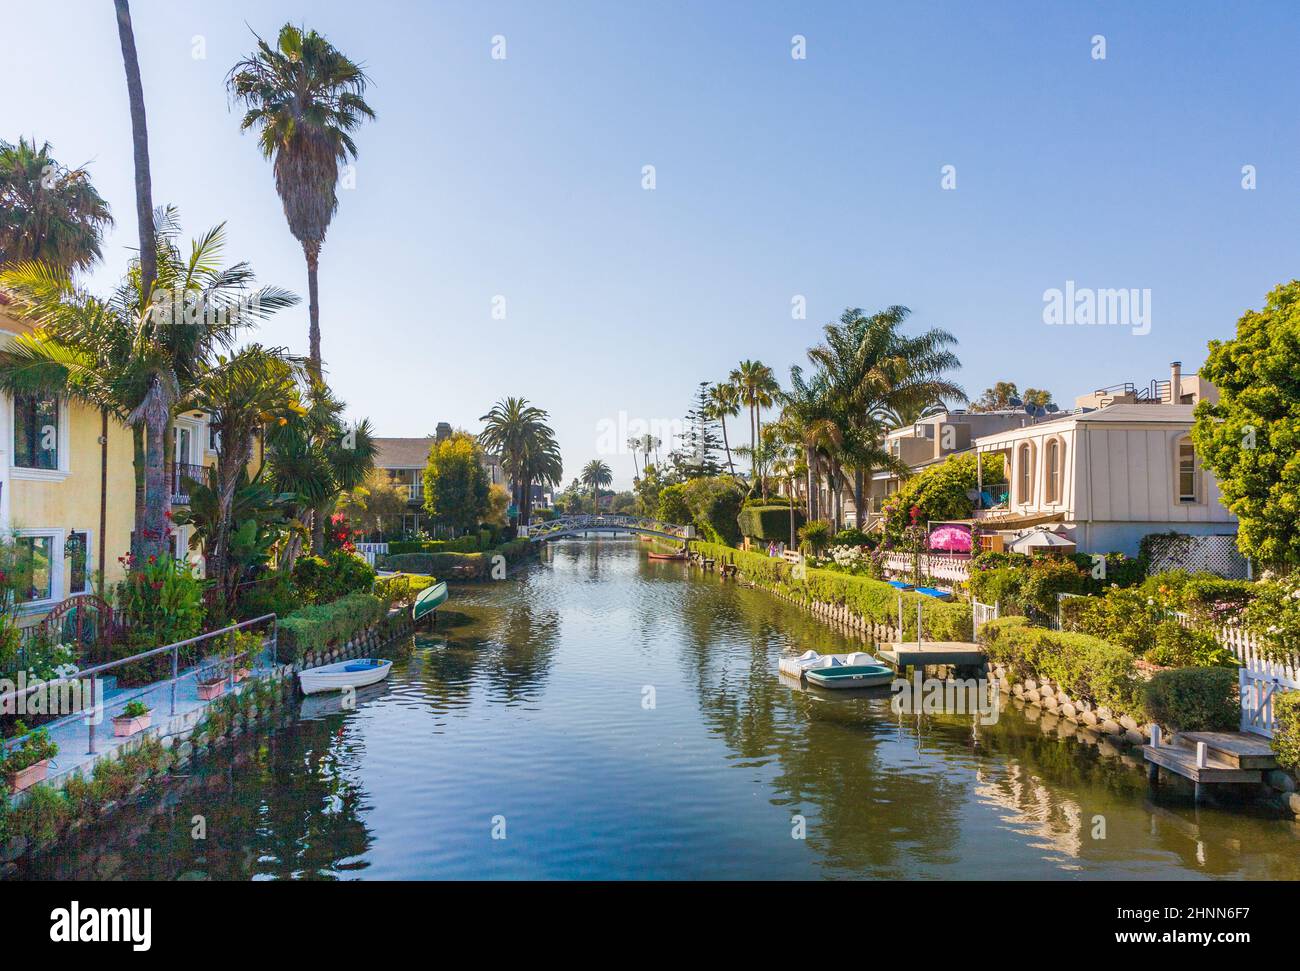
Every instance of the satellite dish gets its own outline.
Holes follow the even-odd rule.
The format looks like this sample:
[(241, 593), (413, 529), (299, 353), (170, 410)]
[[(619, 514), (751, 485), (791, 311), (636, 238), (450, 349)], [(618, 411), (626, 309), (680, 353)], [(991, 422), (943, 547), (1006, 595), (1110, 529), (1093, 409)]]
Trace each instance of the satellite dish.
[(1020, 407), (1024, 404), (1022, 400), (1018, 397), (1013, 396), (1008, 400), (1009, 406), (1015, 408)]

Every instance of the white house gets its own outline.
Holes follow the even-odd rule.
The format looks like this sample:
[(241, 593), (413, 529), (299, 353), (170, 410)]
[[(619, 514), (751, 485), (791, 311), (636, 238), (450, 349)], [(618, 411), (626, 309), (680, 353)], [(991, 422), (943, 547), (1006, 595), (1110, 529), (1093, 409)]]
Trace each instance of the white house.
[(1190, 438), (1195, 400), (1214, 393), (1210, 386), (1194, 375), (1184, 378), (1176, 364), (1170, 382), (1153, 382), (1156, 394), (1120, 392), (1115, 400), (1021, 428), (983, 436), (973, 443), (982, 468), (988, 455), (1003, 455), (1009, 487), (1005, 504), (976, 512), (984, 527), (1002, 530), (1005, 536), (1038, 524), (1060, 523), (1060, 531), (1074, 541), (1081, 552), (1101, 553), (1115, 551), (1135, 556), (1144, 535), (1171, 532), (1195, 536), (1220, 536), (1222, 541), (1201, 545), (1229, 548), (1236, 531), (1236, 517), (1221, 504), (1218, 484), (1212, 473), (1203, 469)]

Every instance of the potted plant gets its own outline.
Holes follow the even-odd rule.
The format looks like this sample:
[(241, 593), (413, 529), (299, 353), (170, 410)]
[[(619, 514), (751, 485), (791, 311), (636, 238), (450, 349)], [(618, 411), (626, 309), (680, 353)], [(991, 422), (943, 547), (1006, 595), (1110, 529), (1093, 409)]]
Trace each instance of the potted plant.
[(121, 714), (113, 718), (114, 733), (116, 737), (129, 737), (149, 727), (151, 723), (151, 710), (142, 701), (134, 700), (126, 705)]
[(10, 790), (15, 792), (24, 790), (47, 777), (49, 761), (58, 753), (58, 746), (50, 738), (45, 729), (29, 732), (26, 725), (20, 720), (15, 723), (16, 735), (27, 735), (22, 744), (6, 752), (0, 760), (0, 769)]
[[(222, 674), (224, 664), (217, 663), (208, 666), (197, 675), (198, 680), (197, 687), (198, 699), (205, 701), (210, 701), (222, 695), (225, 688), (225, 679)], [(229, 648), (223, 648), (219, 656), (224, 656)]]
[(259, 633), (251, 631), (241, 631), (234, 634), (231, 648), (235, 667), (235, 679), (236, 683), (243, 681), (249, 676), (263, 647), (262, 639)]

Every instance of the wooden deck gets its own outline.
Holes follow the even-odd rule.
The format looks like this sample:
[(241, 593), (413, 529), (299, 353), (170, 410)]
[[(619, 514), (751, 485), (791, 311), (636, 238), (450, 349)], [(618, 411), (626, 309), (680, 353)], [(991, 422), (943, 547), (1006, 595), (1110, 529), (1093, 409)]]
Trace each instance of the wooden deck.
[[(1175, 734), (1171, 744), (1142, 746), (1144, 757), (1153, 768), (1160, 767), (1199, 784), (1206, 783), (1250, 784), (1263, 782), (1263, 773), (1277, 767), (1276, 758), (1267, 740), (1262, 737), (1240, 732), (1189, 732)], [(1197, 765), (1197, 751), (1199, 743), (1204, 743), (1206, 750), (1205, 765)]]
[(985, 660), (985, 652), (981, 646), (972, 642), (925, 641), (919, 645), (915, 642), (895, 642), (878, 652), (881, 658), (900, 668), (909, 666), (920, 667), (930, 665), (978, 665)]

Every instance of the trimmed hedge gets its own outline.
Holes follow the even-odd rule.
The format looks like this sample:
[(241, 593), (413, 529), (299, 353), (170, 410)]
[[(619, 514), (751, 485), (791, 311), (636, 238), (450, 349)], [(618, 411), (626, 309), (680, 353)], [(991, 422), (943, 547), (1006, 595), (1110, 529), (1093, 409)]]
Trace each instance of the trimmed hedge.
[(468, 553), (479, 552), (486, 548), (485, 541), (491, 534), (485, 530), (480, 533), (447, 540), (405, 541), (389, 542), (388, 547), (390, 556), (412, 553)]
[[(752, 539), (766, 541), (789, 542), (790, 534), (790, 506), (750, 505), (742, 508), (738, 514), (737, 519), (741, 534)], [(802, 512), (796, 509), (794, 516), (796, 532), (806, 522)]]
[(1273, 706), (1276, 722), (1276, 727), (1272, 741), (1279, 763), (1294, 772), (1300, 773), (1300, 691), (1290, 691), (1273, 696)]
[(1116, 713), (1138, 714), (1142, 709), (1139, 677), (1131, 654), (1123, 648), (1086, 634), (1055, 631), (1032, 626), (1025, 617), (1006, 617), (981, 625), (980, 638), (990, 662), (1006, 664), (1014, 680), (1021, 681), (1027, 678), (1048, 679), (1065, 690), (1071, 697), (1112, 708)]
[[(752, 581), (798, 598), (845, 605), (872, 624), (897, 624), (899, 590), (886, 583), (866, 577), (815, 568), (804, 568), (802, 579), (795, 577), (792, 564), (780, 558), (739, 550), (719, 544), (695, 541), (690, 545), (708, 557), (734, 564)], [(904, 636), (915, 637), (916, 607), (918, 600), (923, 603), (924, 634), (928, 639), (970, 641), (972, 620), (969, 604), (946, 602), (920, 594), (904, 591)]]
[(380, 569), (409, 573), (430, 575), (441, 578), (457, 580), (471, 580), (480, 579), (488, 575), (493, 555), (502, 555), (508, 564), (513, 564), (532, 554), (534, 545), (527, 538), (512, 540), (487, 552), (467, 553), (425, 553), (419, 552), (392, 554), (377, 557), (376, 562)]
[(1238, 675), (1234, 669), (1219, 667), (1176, 669), (1157, 673), (1145, 686), (1145, 706), (1154, 720), (1177, 731), (1236, 731), (1240, 717), (1240, 701), (1238, 695)]
[(279, 620), (277, 657), (281, 663), (301, 661), (306, 652), (336, 645), (347, 640), (386, 616), (386, 606), (380, 598), (370, 593), (353, 593), (327, 604), (308, 606)]

